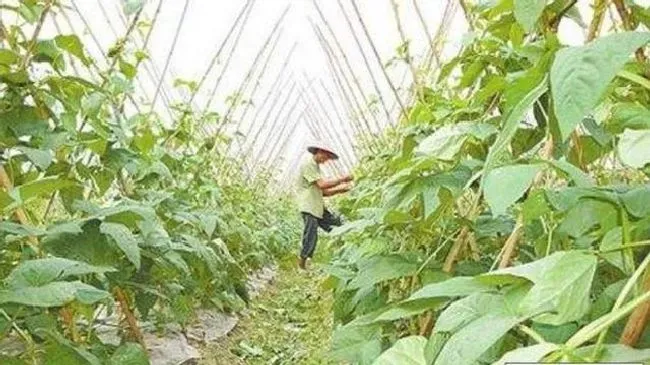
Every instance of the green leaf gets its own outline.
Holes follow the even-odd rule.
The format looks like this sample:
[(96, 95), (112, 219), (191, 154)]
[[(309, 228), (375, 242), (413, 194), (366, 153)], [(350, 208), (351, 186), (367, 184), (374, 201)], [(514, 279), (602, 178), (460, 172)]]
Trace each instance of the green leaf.
[(29, 160), (35, 165), (42, 170), (46, 170), (53, 162), (53, 158), (50, 151), (35, 149), (23, 146), (20, 146), (15, 149), (26, 155)]
[(598, 39), (584, 46), (564, 48), (558, 52), (551, 68), (551, 88), (553, 95), (554, 107), (558, 120), (562, 141), (566, 140), (571, 133), (587, 113), (590, 113), (602, 97), (607, 87), (619, 71), (630, 58), (631, 54), (637, 49), (650, 41), (650, 33), (632, 32), (623, 32), (609, 35)]
[(520, 198), (529, 187), (537, 173), (541, 171), (544, 165), (538, 164), (532, 165), (511, 165), (498, 168), (491, 170), (485, 178), (483, 189), (485, 194), (485, 198), (491, 209), (494, 216), (504, 214), (509, 207)]
[(51, 282), (64, 279), (70, 276), (75, 276), (98, 273), (112, 272), (117, 271), (113, 268), (109, 267), (102, 267), (90, 265), (83, 262), (55, 257), (50, 258), (36, 259), (21, 262), (8, 276), (5, 281), (9, 286), (15, 289), (24, 287), (35, 286), (42, 286)]
[(96, 302), (110, 297), (109, 293), (78, 281), (70, 282), (65, 281), (63, 282), (54, 282), (38, 287), (27, 287), (10, 290), (0, 290), (0, 304), (9, 303), (13, 303), (36, 307), (60, 307), (76, 299), (82, 303), (87, 304), (92, 304)]
[[(610, 263), (621, 270), (621, 271), (627, 275), (631, 275), (634, 269), (634, 262), (631, 262), (630, 257), (624, 254), (623, 250), (607, 253), (603, 253), (602, 256)], [(619, 248), (623, 246), (623, 235), (622, 228), (618, 226), (607, 232), (603, 238), (600, 245), (600, 250), (609, 250)]]
[(650, 162), (650, 130), (633, 130), (627, 129), (620, 137), (617, 147), (618, 154), (622, 162), (627, 165), (634, 168), (642, 168)]
[(23, 202), (37, 197), (48, 196), (59, 190), (72, 187), (77, 185), (74, 181), (56, 177), (49, 177), (41, 179), (35, 180), (22, 185), (16, 188)]
[(103, 222), (100, 227), (100, 232), (112, 238), (113, 241), (126, 256), (129, 261), (139, 270), (140, 266), (140, 250), (136, 239), (130, 230), (125, 225), (117, 223)]
[(520, 363), (536, 362), (542, 359), (543, 357), (559, 348), (558, 344), (550, 343), (542, 343), (534, 345), (520, 348), (510, 351), (503, 355), (503, 357), (492, 365), (505, 365), (513, 363), (522, 362)]
[(626, 208), (629, 213), (635, 217), (640, 218), (646, 217), (650, 215), (650, 185), (646, 185), (636, 188), (632, 189), (622, 194), (621, 199)]
[(586, 234), (595, 227), (600, 228), (604, 232), (612, 228), (618, 224), (618, 211), (616, 206), (609, 202), (598, 199), (581, 199), (569, 210), (564, 219), (557, 229), (559, 231), (567, 234), (575, 238), (578, 238)]
[(129, 16), (138, 12), (141, 11), (145, 4), (145, 0), (122, 0), (123, 4), (123, 10), (126, 16)]
[(372, 322), (387, 322), (410, 317), (424, 312), (428, 310), (432, 310), (436, 309), (446, 301), (444, 299), (434, 298), (427, 298), (429, 299), (409, 300), (399, 303), (395, 306), (387, 309), (387, 310), (376, 317)]
[(425, 286), (411, 295), (406, 301), (441, 297), (461, 297), (476, 293), (489, 291), (494, 289), (494, 287), (479, 281), (472, 277), (463, 277), (459, 276), (444, 281), (431, 284)]
[(89, 65), (90, 63), (84, 52), (84, 48), (82, 43), (78, 36), (74, 35), (59, 35), (55, 37), (56, 45), (60, 48), (66, 51), (72, 55), (76, 57), (85, 65)]
[(140, 345), (133, 343), (127, 343), (120, 346), (112, 355), (109, 360), (108, 365), (149, 365), (150, 363), (149, 358), (147, 353)]
[(530, 81), (526, 79), (526, 93), (517, 96), (516, 101), (511, 101), (512, 107), (506, 113), (503, 118), (503, 126), (494, 143), (491, 147), (487, 156), (484, 168), (483, 177), (491, 170), (502, 155), (507, 149), (512, 139), (515, 135), (522, 120), (533, 104), (536, 101), (547, 91), (548, 87), (545, 77), (533, 77)]
[(333, 359), (348, 362), (362, 364), (371, 364), (380, 354), (382, 350), (380, 334), (376, 326), (362, 326), (352, 323), (335, 330), (332, 335), (332, 348), (331, 355)]
[(612, 114), (611, 118), (606, 125), (607, 130), (615, 134), (619, 134), (628, 129), (639, 130), (650, 129), (650, 110), (643, 106), (636, 103), (627, 102), (616, 104), (612, 109)]
[(494, 314), (508, 316), (514, 314), (509, 312), (509, 305), (506, 304), (505, 297), (501, 294), (494, 293), (478, 292), (453, 302), (441, 313), (437, 321), (434, 330), (441, 332), (456, 332), (475, 320), (484, 316)]
[(544, 9), (546, 4), (546, 0), (514, 0), (514, 14), (516, 19), (522, 26), (526, 32), (530, 32), (534, 27), (542, 13)]
[(500, 270), (481, 276), (487, 279), (491, 276), (512, 275), (526, 278), (534, 283), (532, 288), (521, 301), (518, 312), (533, 316), (538, 316), (534, 319), (539, 322), (555, 325), (559, 325), (578, 320), (588, 313), (590, 305), (590, 292), (598, 261), (594, 255), (576, 251), (557, 252), (542, 259), (528, 264)]
[(372, 365), (428, 365), (428, 364), (425, 358), (424, 350), (427, 343), (427, 339), (421, 336), (409, 336), (399, 340), (390, 348), (379, 356)]
[(418, 269), (418, 263), (412, 261), (400, 255), (395, 254), (384, 256), (375, 256), (370, 258), (360, 267), (356, 277), (348, 284), (348, 290), (357, 289), (373, 285), (377, 283), (406, 276), (411, 275)]
[(503, 336), (511, 329), (523, 319), (516, 316), (500, 314), (488, 314), (477, 319), (465, 326), (457, 332), (453, 334), (442, 349), (434, 364), (437, 365), (446, 365), (450, 364), (459, 365), (471, 365), (476, 364), (481, 355), (488, 350)]
[(489, 124), (475, 123), (460, 123), (458, 124), (443, 126), (422, 141), (415, 150), (415, 154), (428, 156), (443, 160), (453, 160), (455, 156), (460, 150), (465, 142), (471, 137), (480, 140), (484, 140), (497, 132), (495, 127)]
[(44, 230), (36, 227), (34, 227), (20, 224), (12, 222), (5, 221), (0, 223), (0, 232), (4, 232), (21, 237), (32, 236), (36, 236), (36, 237), (44, 235), (48, 232)]
[(13, 51), (8, 49), (0, 49), (0, 65), (10, 66), (11, 65), (18, 64), (20, 61), (20, 56)]

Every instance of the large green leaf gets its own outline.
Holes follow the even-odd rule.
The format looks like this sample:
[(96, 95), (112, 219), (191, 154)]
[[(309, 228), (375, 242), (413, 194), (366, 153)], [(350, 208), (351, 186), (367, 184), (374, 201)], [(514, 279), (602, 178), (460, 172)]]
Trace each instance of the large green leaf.
[(593, 228), (597, 226), (604, 233), (618, 224), (618, 211), (616, 206), (606, 201), (594, 199), (581, 199), (568, 211), (564, 219), (557, 229), (561, 232), (565, 233), (575, 238), (579, 238), (587, 233)]
[(348, 284), (348, 289), (356, 289), (372, 285), (384, 281), (398, 278), (413, 274), (418, 268), (418, 263), (408, 259), (403, 256), (394, 254), (396, 255), (379, 256), (375, 256), (369, 259), (359, 270), (356, 277)]
[(587, 113), (590, 113), (602, 97), (607, 87), (617, 73), (630, 58), (631, 54), (638, 48), (650, 41), (650, 33), (634, 32), (625, 32), (612, 34), (598, 39), (584, 46), (566, 48), (559, 51), (551, 68), (551, 88), (553, 95), (554, 107), (558, 120), (561, 139), (566, 139)]
[(140, 249), (138, 246), (138, 242), (130, 230), (122, 224), (117, 223), (103, 222), (100, 227), (100, 232), (112, 238), (112, 239), (119, 248), (126, 256), (129, 261), (138, 269), (140, 268)]
[(66, 259), (64, 258), (53, 257), (51, 258), (38, 259), (21, 262), (8, 276), (5, 281), (9, 286), (15, 289), (24, 287), (45, 285), (53, 281), (60, 280), (70, 276), (76, 276), (97, 273), (102, 273), (115, 271), (115, 269), (110, 267), (102, 267), (90, 265), (83, 262)]
[(533, 77), (530, 79), (526, 78), (523, 87), (525, 94), (522, 90), (522, 95), (517, 95), (516, 99), (511, 102), (512, 106), (503, 117), (503, 126), (494, 143), (491, 147), (485, 162), (483, 179), (488, 171), (492, 169), (506, 151), (512, 139), (515, 135), (522, 120), (535, 102), (548, 90), (548, 85), (546, 81), (546, 77)]
[(13, 303), (37, 307), (57, 307), (62, 306), (74, 300), (78, 301), (85, 304), (92, 304), (96, 302), (110, 297), (109, 293), (78, 281), (70, 282), (65, 281), (63, 282), (52, 282), (42, 286), (36, 287), (27, 287), (0, 291), (0, 304), (7, 303)]
[(612, 109), (612, 116), (606, 127), (611, 133), (620, 134), (626, 129), (641, 130), (646, 129), (650, 129), (650, 110), (643, 106), (635, 103), (621, 103), (615, 105)]
[(424, 350), (427, 343), (427, 339), (420, 336), (409, 336), (399, 340), (389, 349), (381, 354), (372, 365), (428, 365), (425, 357)]
[(381, 345), (381, 338), (377, 326), (363, 326), (351, 324), (335, 329), (332, 335), (332, 348), (331, 355), (332, 359), (360, 364), (371, 364), (380, 354), (382, 350)]
[(60, 48), (66, 51), (77, 58), (85, 65), (89, 65), (90, 63), (84, 52), (84, 48), (82, 43), (78, 36), (74, 35), (59, 35), (55, 37), (56, 45)]
[(580, 319), (589, 312), (591, 287), (598, 261), (594, 255), (577, 251), (564, 251), (555, 253), (544, 258), (525, 265), (499, 270), (489, 274), (482, 275), (483, 280), (496, 276), (511, 275), (526, 278), (534, 283), (532, 288), (521, 301), (519, 309), (520, 313), (532, 316), (537, 316), (534, 320), (548, 324), (559, 325)]
[(542, 170), (543, 165), (538, 164), (532, 165), (511, 165), (498, 168), (489, 171), (485, 179), (483, 187), (487, 203), (490, 205), (493, 216), (503, 215), (509, 207), (521, 197), (530, 185), (536, 174)]
[(531, 31), (537, 22), (542, 13), (544, 9), (546, 4), (546, 0), (514, 0), (514, 14), (517, 21), (521, 24), (525, 31)]
[(394, 321), (400, 319), (411, 317), (429, 310), (435, 310), (445, 303), (445, 299), (439, 298), (427, 298), (429, 299), (409, 300), (403, 302), (397, 303), (397, 305), (387, 308), (387, 310), (376, 317), (373, 322), (381, 322)]
[(74, 181), (56, 177), (48, 177), (29, 182), (18, 187), (15, 188), (19, 193), (21, 199), (24, 201), (38, 197), (48, 196), (57, 191), (63, 189), (75, 186), (78, 184)]
[(550, 343), (542, 343), (534, 345), (520, 348), (508, 352), (499, 360), (492, 365), (505, 365), (519, 362), (521, 363), (536, 362), (542, 359), (543, 357), (559, 348), (558, 344)]
[(492, 314), (511, 315), (508, 311), (509, 306), (505, 302), (505, 298), (502, 294), (479, 292), (458, 300), (450, 304), (439, 316), (435, 326), (435, 330), (441, 332), (456, 332), (470, 323), (481, 317)]
[(618, 155), (623, 163), (634, 168), (642, 168), (650, 162), (650, 130), (635, 130), (627, 129), (621, 136), (617, 146)]
[(471, 137), (475, 138), (479, 140), (483, 140), (496, 133), (496, 128), (489, 124), (482, 124), (465, 122), (453, 125), (444, 126), (435, 131), (433, 134), (421, 141), (415, 151), (416, 154), (428, 156), (443, 160), (452, 160), (459, 151), (467, 139)]
[[(634, 264), (631, 260), (631, 257), (625, 254), (624, 250), (607, 253), (603, 253), (602, 255), (608, 262), (617, 267), (624, 273), (628, 275), (631, 275), (634, 269)], [(603, 238), (600, 245), (600, 250), (608, 250), (620, 248), (623, 246), (623, 235), (622, 228), (618, 226), (607, 232)]]
[(479, 281), (472, 277), (454, 277), (444, 281), (431, 284), (425, 286), (411, 295), (407, 300), (408, 301), (441, 297), (457, 297), (466, 296), (475, 293), (489, 291), (494, 289), (494, 287)]
[(635, 217), (640, 218), (646, 217), (650, 215), (650, 185), (645, 185), (640, 187), (632, 189), (621, 196), (621, 199), (626, 209), (629, 213)]
[(453, 334), (442, 349), (434, 364), (437, 365), (446, 365), (450, 364), (459, 365), (472, 365), (476, 364), (479, 358), (515, 325), (522, 321), (520, 317), (511, 315), (499, 314), (488, 314), (473, 321), (462, 328), (457, 332)]

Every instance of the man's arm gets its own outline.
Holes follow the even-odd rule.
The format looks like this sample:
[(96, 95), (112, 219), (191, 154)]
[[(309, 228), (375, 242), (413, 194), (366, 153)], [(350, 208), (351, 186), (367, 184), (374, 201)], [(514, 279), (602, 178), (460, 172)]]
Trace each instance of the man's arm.
[(347, 177), (345, 178), (329, 180), (322, 179), (318, 179), (315, 183), (318, 187), (320, 189), (325, 193), (325, 191), (336, 187), (346, 182)]
[(351, 188), (352, 187), (348, 184), (347, 184), (343, 186), (337, 186), (333, 188), (323, 190), (323, 195), (324, 197), (328, 197), (348, 192)]

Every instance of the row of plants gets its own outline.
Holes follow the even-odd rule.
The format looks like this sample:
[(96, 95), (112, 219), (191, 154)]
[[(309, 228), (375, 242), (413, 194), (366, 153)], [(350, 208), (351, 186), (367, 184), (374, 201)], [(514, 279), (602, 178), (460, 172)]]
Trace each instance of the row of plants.
[[(89, 55), (77, 34), (60, 34), (48, 39), (39, 34), (44, 23), (52, 13), (64, 10), (58, 2), (47, 0), (27, 0), (0, 6), (19, 20), (14, 24), (0, 23), (0, 278), (0, 361), (4, 364), (38, 363), (49, 364), (133, 364), (148, 363), (141, 323), (148, 320), (163, 330), (168, 323), (190, 324), (198, 307), (228, 312), (240, 310), (248, 300), (246, 282), (248, 274), (293, 249), (298, 221), (289, 199), (267, 195), (268, 176), (251, 177), (243, 173), (238, 161), (222, 158), (230, 140), (224, 135), (202, 137), (200, 125), (221, 122), (215, 113), (194, 112), (185, 102), (174, 105), (174, 128), (169, 130), (154, 112), (125, 113), (125, 101), (132, 99), (139, 66), (149, 57), (128, 35), (118, 40), (108, 53), (108, 69), (100, 70), (97, 61)], [(121, 344), (106, 344), (97, 335), (97, 326), (114, 313), (118, 314)], [(144, 1), (127, 1), (124, 8), (133, 26), (148, 29), (146, 22), (138, 20)]]
[[(351, 221), (334, 232), (336, 255), (326, 270), (329, 276), (324, 285), (334, 292), (336, 329), (333, 334), (332, 355), (335, 360), (364, 364), (472, 365), (544, 361), (602, 362), (619, 361), (650, 363), (650, 331), (646, 330), (650, 292), (650, 191), (647, 165), (650, 160), (650, 85), (646, 47), (650, 40), (648, 10), (632, 2), (613, 1), (612, 9), (621, 20), (599, 36), (608, 1), (592, 1), (593, 19), (582, 20), (575, 1), (500, 0), (473, 5), (463, 2), (470, 28), (459, 54), (444, 64), (427, 85), (415, 85), (417, 97), (398, 127), (386, 133), (381, 154), (366, 157), (356, 173), (358, 185), (337, 206)], [(557, 35), (560, 21), (582, 24), (588, 37), (584, 46), (564, 46)]]

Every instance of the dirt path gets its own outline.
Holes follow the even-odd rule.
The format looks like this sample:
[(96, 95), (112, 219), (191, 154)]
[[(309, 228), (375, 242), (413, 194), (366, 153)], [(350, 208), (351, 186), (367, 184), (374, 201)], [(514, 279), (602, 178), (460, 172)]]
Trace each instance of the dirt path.
[(332, 327), (332, 304), (331, 295), (322, 289), (320, 285), (323, 280), (319, 265), (315, 264), (309, 273), (301, 272), (296, 269), (294, 259), (288, 259), (281, 262), (276, 280), (251, 303), (251, 307), (242, 313), (240, 322), (230, 335), (219, 343), (204, 350), (204, 358), (200, 365), (271, 364), (329, 364), (326, 355), (330, 347), (330, 339)]

